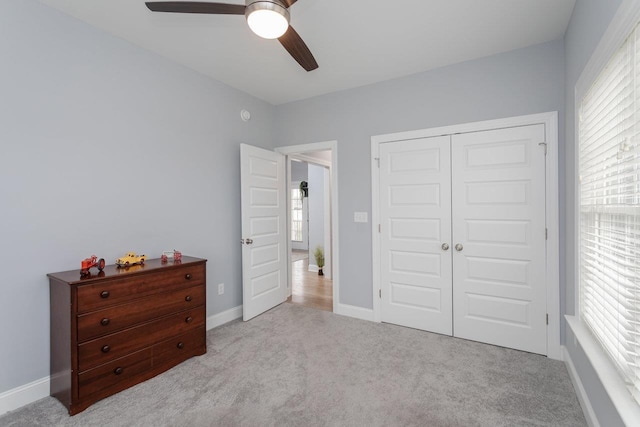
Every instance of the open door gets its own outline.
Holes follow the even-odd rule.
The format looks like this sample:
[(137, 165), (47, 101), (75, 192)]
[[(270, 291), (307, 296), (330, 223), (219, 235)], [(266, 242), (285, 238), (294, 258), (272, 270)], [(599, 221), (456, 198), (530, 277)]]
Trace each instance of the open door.
[(287, 259), (286, 186), (284, 156), (278, 153), (243, 144), (241, 144), (241, 192), (243, 288), (243, 320), (246, 321), (284, 302), (287, 297)]

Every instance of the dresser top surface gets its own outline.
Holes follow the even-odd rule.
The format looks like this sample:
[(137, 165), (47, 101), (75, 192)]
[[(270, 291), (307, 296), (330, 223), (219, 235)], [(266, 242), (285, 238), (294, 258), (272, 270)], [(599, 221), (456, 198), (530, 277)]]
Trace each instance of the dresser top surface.
[(114, 264), (105, 266), (102, 272), (98, 272), (97, 268), (91, 268), (89, 275), (82, 277), (79, 269), (47, 274), (49, 278), (65, 282), (70, 285), (74, 285), (95, 283), (103, 280), (110, 279), (128, 277), (136, 275), (173, 269), (190, 265), (205, 263), (208, 260), (183, 255), (180, 262), (169, 261), (164, 263), (159, 258), (146, 260), (143, 265), (134, 265), (127, 267), (119, 267)]

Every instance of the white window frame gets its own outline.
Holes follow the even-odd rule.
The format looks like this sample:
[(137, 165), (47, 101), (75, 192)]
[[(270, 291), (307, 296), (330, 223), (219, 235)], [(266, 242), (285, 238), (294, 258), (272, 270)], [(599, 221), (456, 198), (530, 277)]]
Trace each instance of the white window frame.
[(305, 219), (303, 214), (305, 210), (304, 207), (304, 197), (300, 197), (301, 203), (301, 207), (300, 211), (302, 216), (300, 222), (300, 229), (301, 239), (299, 240), (294, 239), (293, 232), (293, 226), (294, 222), (296, 222), (293, 218), (293, 195), (295, 191), (300, 192), (299, 187), (301, 181), (296, 181), (291, 183), (290, 196), (292, 202), (291, 207), (290, 213), (291, 217), (290, 225), (291, 229), (290, 231), (291, 235), (291, 241), (301, 243), (305, 241), (304, 224)]
[[(580, 214), (580, 183), (578, 178), (579, 164), (579, 113), (582, 100), (609, 61), (629, 36), (640, 21), (640, 0), (624, 0), (583, 71), (575, 86), (574, 97), (574, 145), (573, 149), (574, 161), (573, 175), (567, 179), (573, 179), (574, 188), (573, 213), (574, 225), (572, 241), (568, 241), (566, 245), (573, 245), (574, 251), (573, 269), (575, 290), (574, 295), (574, 316), (566, 315), (567, 323), (577, 341), (574, 345), (580, 344), (623, 422), (628, 425), (633, 425), (640, 417), (640, 407), (631, 394), (614, 364), (606, 354), (603, 348), (580, 318)], [(580, 380), (577, 376), (570, 357), (566, 355), (573, 379), (577, 384), (578, 397), (584, 409), (588, 419), (592, 424), (598, 425), (598, 421)]]

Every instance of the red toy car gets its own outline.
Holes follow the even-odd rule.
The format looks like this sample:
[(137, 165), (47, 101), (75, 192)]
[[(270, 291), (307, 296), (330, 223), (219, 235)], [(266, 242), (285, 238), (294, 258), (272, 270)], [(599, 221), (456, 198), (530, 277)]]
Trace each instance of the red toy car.
[(85, 276), (90, 275), (90, 268), (97, 267), (99, 271), (103, 270), (105, 266), (105, 260), (102, 258), (98, 259), (94, 254), (90, 257), (85, 259), (81, 262), (81, 271), (80, 269), (81, 276)]
[(174, 250), (172, 251), (163, 251), (162, 255), (161, 256), (161, 262), (164, 263), (168, 262), (170, 260), (179, 263), (181, 262), (182, 255), (180, 251)]

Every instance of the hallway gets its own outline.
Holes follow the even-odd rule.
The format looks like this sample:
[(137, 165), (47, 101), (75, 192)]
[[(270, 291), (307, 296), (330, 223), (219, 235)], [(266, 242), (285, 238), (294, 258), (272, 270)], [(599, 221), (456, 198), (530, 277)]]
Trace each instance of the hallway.
[(307, 257), (296, 261), (292, 262), (292, 295), (287, 300), (287, 302), (331, 312), (333, 311), (333, 281), (324, 277), (326, 276), (320, 276), (315, 272), (308, 272), (309, 261)]

